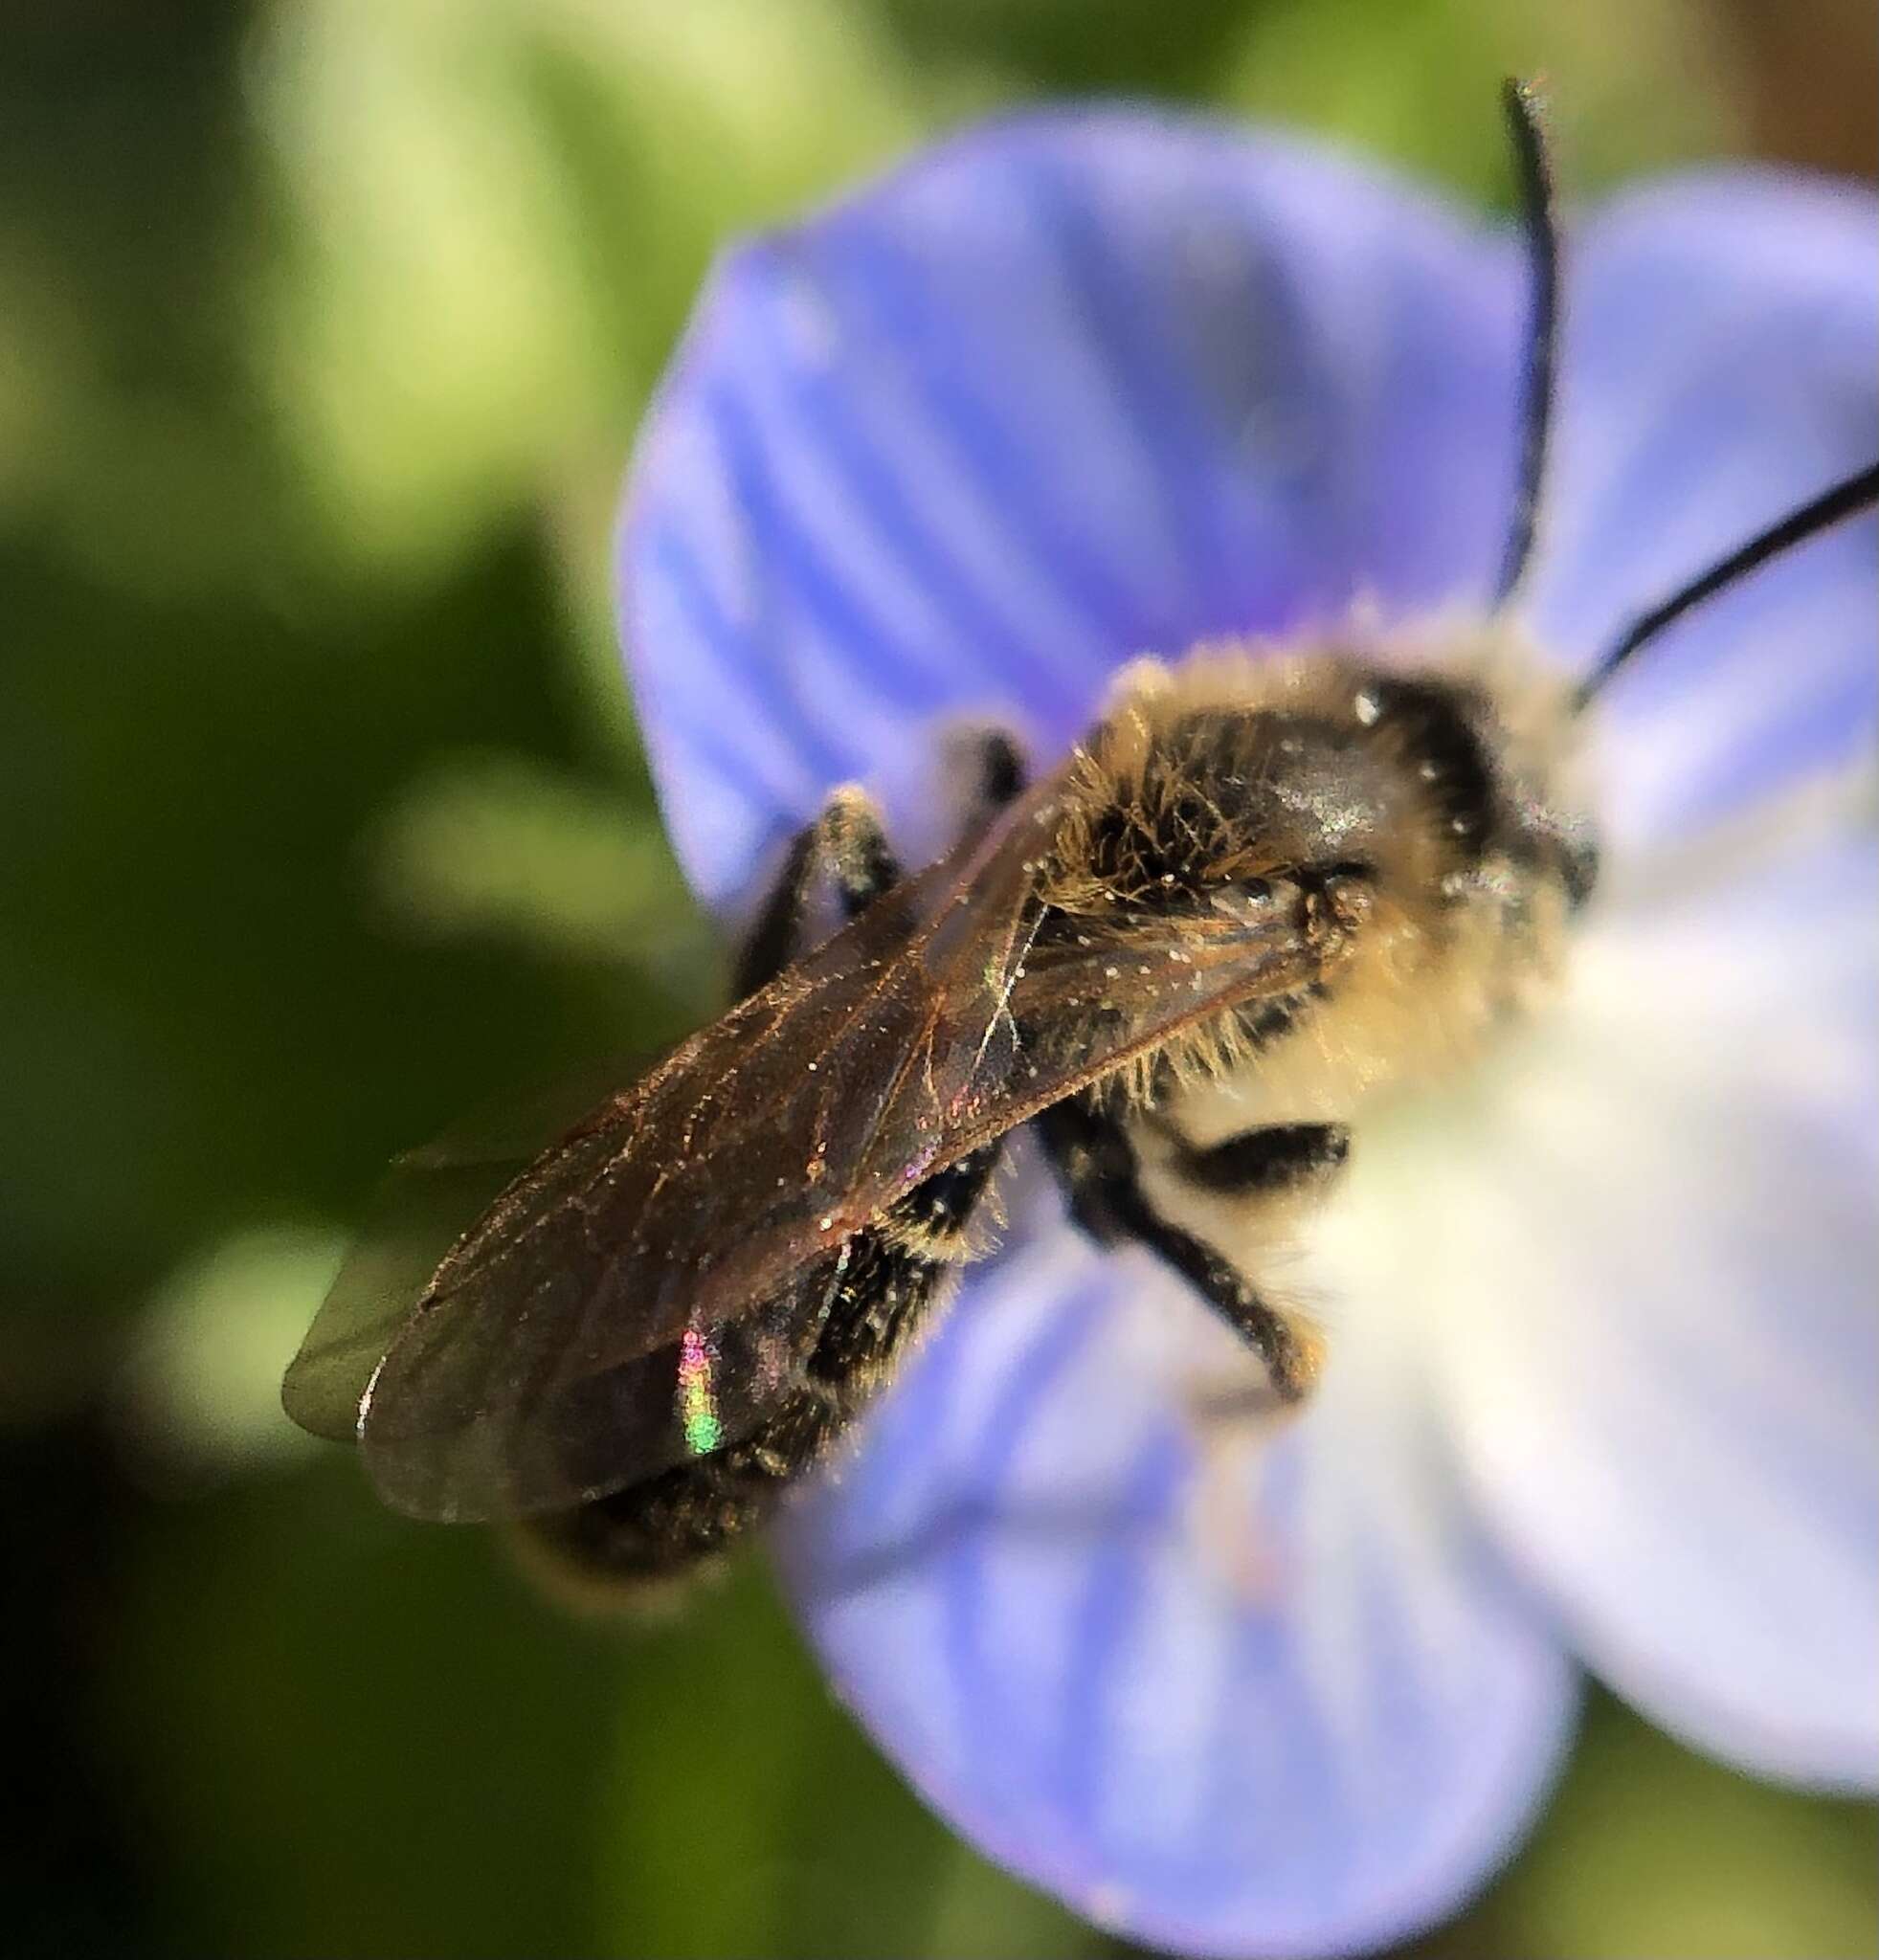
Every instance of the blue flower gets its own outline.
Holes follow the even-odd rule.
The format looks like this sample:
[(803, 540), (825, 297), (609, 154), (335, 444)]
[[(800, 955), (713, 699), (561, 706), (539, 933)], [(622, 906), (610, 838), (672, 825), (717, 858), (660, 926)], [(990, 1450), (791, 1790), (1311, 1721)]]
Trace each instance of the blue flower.
[[(1673, 1733), (1758, 1773), (1844, 1788), (1879, 1776), (1879, 1322), (1870, 1311), (1875, 1150), (1872, 523), (1814, 541), (1667, 634), (1594, 708), (1594, 806), (1606, 863), (1560, 995), (1474, 1077), (1398, 1098), (1359, 1127), (1348, 1176), (1301, 1248), (1299, 1273), (1331, 1334), (1328, 1378), (1305, 1416), (1276, 1437), (1222, 1440), (1196, 1411), (1245, 1360), (1213, 1318), (1145, 1256), (1091, 1252), (1040, 1180), (1019, 1173), (1009, 1231), (835, 1471), (803, 1497), (779, 1535), (790, 1584), (839, 1691), (932, 1805), (993, 1857), (1134, 1937), (1204, 1953), (1331, 1953), (1394, 1939), (1453, 1908), (1517, 1839), (1570, 1739), (1579, 1660)], [(727, 906), (839, 780), (873, 784), (910, 857), (941, 844), (940, 731), (960, 718), (1002, 718), (1044, 766), (1087, 727), (1119, 663), (1228, 635), (1295, 638), (1363, 614), (1425, 638), (1486, 609), (1513, 496), (1524, 276), (1518, 244), (1383, 176), (1298, 143), (1130, 111), (1036, 116), (971, 134), (720, 265), (641, 439), (619, 551), (624, 636), (674, 843), (700, 892)], [(1579, 671), (1640, 608), (1879, 451), (1879, 223), (1864, 192), (1764, 172), (1729, 169), (1630, 194), (1575, 229), (1554, 474), (1524, 618), (1537, 657)]]

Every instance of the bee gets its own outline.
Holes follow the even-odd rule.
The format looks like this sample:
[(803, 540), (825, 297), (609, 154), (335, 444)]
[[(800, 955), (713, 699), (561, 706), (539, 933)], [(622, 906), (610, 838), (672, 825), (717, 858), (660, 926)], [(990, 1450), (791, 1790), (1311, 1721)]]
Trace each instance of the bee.
[[(1336, 1179), (1366, 1100), (1410, 1076), (1458, 1067), (1548, 991), (1599, 866), (1577, 779), (1583, 716), (1610, 678), (1683, 613), (1879, 498), (1879, 466), (1826, 489), (1643, 613), (1578, 682), (1552, 676), (1511, 618), (1532, 549), (1550, 432), (1558, 313), (1558, 240), (1543, 130), (1526, 90), (1505, 91), (1532, 275), (1518, 494), (1494, 606), (1473, 628), (1434, 631), (1420, 648), (1354, 628), (1307, 647), (1221, 646), (1125, 668), (1100, 722), (1064, 762), (1030, 783), (1017, 744), (995, 730), (978, 739), (978, 794), (959, 843), (928, 868), (904, 876), (872, 803), (846, 785), (794, 841), (737, 961), (735, 1005), (526, 1162), (461, 1236), (400, 1251), (369, 1241), (345, 1268), (285, 1379), (287, 1412), (315, 1434), (357, 1439), (377, 1490), (397, 1510), (437, 1521), (515, 1520), (568, 1566), (635, 1584), (682, 1575), (763, 1524), (794, 1482), (828, 1454), (937, 1316), (958, 1271), (977, 1254), (1005, 1141), (1028, 1125), (1085, 1234), (1149, 1248), (1256, 1354), (1275, 1412), (1305, 1401), (1322, 1366), (1320, 1337), (1209, 1224), (1230, 1212), (1235, 1244), (1281, 1242), (1287, 1214)], [(810, 902), (826, 881), (847, 916), (833, 937), (805, 947)], [(505, 1160), (443, 1150), (414, 1168), (475, 1182)]]

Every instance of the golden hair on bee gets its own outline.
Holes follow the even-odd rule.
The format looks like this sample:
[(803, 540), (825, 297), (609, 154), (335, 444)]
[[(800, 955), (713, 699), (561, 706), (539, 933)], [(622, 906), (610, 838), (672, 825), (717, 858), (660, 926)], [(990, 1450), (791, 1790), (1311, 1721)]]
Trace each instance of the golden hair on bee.
[(1565, 920), (1591, 888), (1593, 853), (1569, 791), (1577, 746), (1570, 693), (1507, 628), (1429, 634), (1416, 646), (1366, 647), (1353, 633), (1301, 654), (1255, 642), (1202, 647), (1174, 667), (1145, 659), (1125, 669), (1100, 724), (1075, 754), (1063, 779), (1061, 821), (1040, 894), (1061, 927), (1111, 951), (1120, 969), (1181, 963), (1183, 933), (1211, 905), (1264, 901), (1275, 877), (1304, 878), (1308, 923), (1317, 914), (1318, 970), (1297, 991), (1189, 1029), (1112, 1080), (1111, 1091), (1135, 1105), (1166, 1101), (1173, 1089), (1249, 1071), (1286, 1080), (1283, 1100), (1314, 1116), (1346, 1116), (1363, 1093), (1410, 1070), (1446, 1067), (1465, 1058), (1493, 1021), (1544, 988), (1556, 969)]

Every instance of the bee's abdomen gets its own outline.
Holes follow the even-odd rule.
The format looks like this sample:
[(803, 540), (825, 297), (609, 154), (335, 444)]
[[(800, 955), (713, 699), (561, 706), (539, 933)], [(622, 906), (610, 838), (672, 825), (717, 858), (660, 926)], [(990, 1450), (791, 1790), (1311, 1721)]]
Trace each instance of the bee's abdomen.
[(804, 1356), (796, 1385), (784, 1392), (757, 1428), (716, 1450), (567, 1513), (531, 1521), (527, 1530), (543, 1548), (588, 1579), (617, 1581), (629, 1587), (680, 1577), (766, 1521), (788, 1487), (820, 1459), (902, 1359), (964, 1254), (969, 1230), (1000, 1147), (994, 1142), (928, 1179), (808, 1278), (807, 1292), (825, 1300), (819, 1329)]

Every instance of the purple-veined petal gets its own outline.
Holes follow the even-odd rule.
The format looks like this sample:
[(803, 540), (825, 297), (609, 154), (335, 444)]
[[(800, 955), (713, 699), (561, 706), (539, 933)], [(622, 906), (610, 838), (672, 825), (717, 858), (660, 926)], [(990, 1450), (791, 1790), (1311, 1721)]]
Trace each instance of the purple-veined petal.
[[(1794, 507), (1879, 455), (1879, 207), (1866, 189), (1774, 172), (1729, 170), (1676, 181), (1621, 199), (1578, 229), (1571, 262), (1556, 462), (1532, 615), (1543, 637), (1581, 664), (1596, 657), (1630, 619)], [(1622, 849), (1693, 835), (1713, 817), (1870, 748), (1879, 701), (1879, 612), (1874, 610), (1875, 525), (1866, 519), (1805, 546), (1688, 616), (1613, 682), (1599, 711), (1604, 826)]]
[(1406, 1281), (1405, 1305), (1439, 1328), (1444, 1397), (1477, 1500), (1516, 1560), (1555, 1603), (1582, 1656), (1646, 1714), (1694, 1743), (1759, 1772), (1854, 1788), (1879, 1782), (1879, 1321), (1872, 1298), (1879, 1153), (1879, 869), (1871, 837), (1845, 827), (1773, 852), (1744, 825), (1681, 903), (1660, 884), (1626, 901), (1622, 887), (1585, 935), (1563, 1007), (1491, 1079), (1469, 1114), (1419, 1123), (1410, 1163), (1424, 1252)]
[(1048, 757), (1088, 724), (1110, 669), (1140, 651), (1180, 652), (1198, 638), (1336, 618), (1359, 591), (1396, 611), (1486, 593), (1511, 498), (1517, 284), (1512, 254), (1428, 198), (1305, 145), (1139, 111), (1095, 110), (1026, 118), (958, 138), (799, 227), (747, 246), (722, 261), (642, 436), (618, 548), (619, 603), (640, 713), (682, 861), (707, 898), (733, 893), (783, 824), (801, 822), (834, 781), (860, 775), (896, 797), (935, 723), (961, 715), (1005, 717)]
[(1443, 1915), (1481, 1882), (1523, 1830), (1569, 1731), (1574, 1676), (1544, 1623), (1488, 1554), (1441, 1467), (1426, 1397), (1394, 1354), (1348, 1343), (1302, 1427), (1275, 1440), (1218, 1416), (1203, 1447), (1200, 1404), (1253, 1379), (1243, 1349), (1184, 1288), (1145, 1254), (1096, 1255), (1049, 1215), (1033, 1237), (970, 1284), (948, 1323), (871, 1420), (858, 1455), (802, 1503), (781, 1539), (786, 1570), (838, 1688), (932, 1805), (987, 1853), (1104, 1923), (1158, 1945), (1211, 1954), (1343, 1953), (1392, 1939)]

